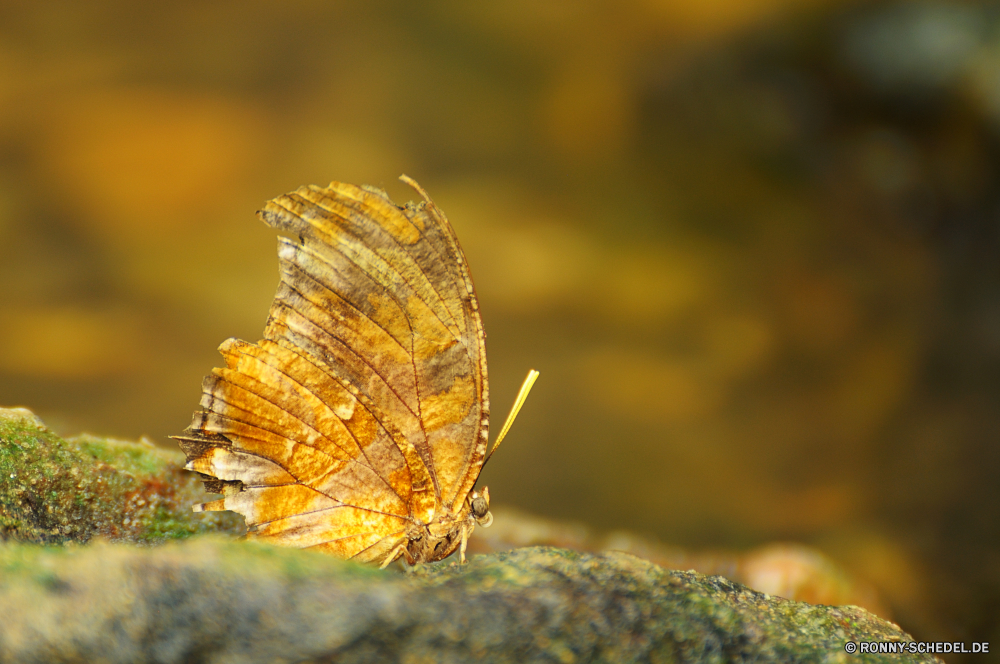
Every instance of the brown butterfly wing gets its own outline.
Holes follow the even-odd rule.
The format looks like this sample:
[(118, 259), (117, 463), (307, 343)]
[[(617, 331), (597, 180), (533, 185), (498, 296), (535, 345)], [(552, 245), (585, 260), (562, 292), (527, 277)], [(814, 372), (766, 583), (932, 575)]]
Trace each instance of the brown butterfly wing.
[(427, 523), (437, 513), (458, 511), (474, 485), (485, 455), (488, 420), (488, 392), (483, 329), (469, 271), (450, 224), (419, 187), (425, 203), (398, 208), (382, 190), (331, 182), (330, 187), (305, 187), (269, 202), (258, 215), (269, 225), (298, 236), (298, 241), (279, 238), (281, 281), (262, 340), (257, 345), (231, 339), (219, 347), (228, 365), (206, 378), (201, 410), (180, 439), (192, 469), (227, 482), (239, 481), (243, 491), (232, 490), (205, 509), (229, 509), (245, 514), (251, 535), (295, 546), (312, 546), (362, 560), (379, 560), (397, 548), (411, 523)]

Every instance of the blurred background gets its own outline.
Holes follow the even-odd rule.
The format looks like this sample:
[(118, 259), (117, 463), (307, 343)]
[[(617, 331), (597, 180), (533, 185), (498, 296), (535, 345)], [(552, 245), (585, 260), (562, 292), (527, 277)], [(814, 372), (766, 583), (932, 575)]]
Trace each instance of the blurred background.
[(901, 625), (919, 638), (1000, 642), (1000, 260), (1000, 5), (983, 2), (851, 2), (844, 0), (508, 0), (504, 2), (155, 2), (0, 2), (0, 405), (30, 407), (58, 432), (165, 439), (186, 427), (200, 395), (200, 379), (222, 360), (214, 349), (229, 336), (259, 340), (277, 282), (276, 237), (253, 214), (266, 200), (303, 184), (338, 180), (382, 186), (401, 204), (415, 195), (395, 179), (403, 172), (417, 179), (451, 218), (473, 270), (487, 331), (495, 428), (530, 366), (543, 374), (509, 438), (484, 475), (496, 503), (605, 530), (626, 529), (685, 547), (737, 550), (780, 540), (810, 544), (877, 587)]

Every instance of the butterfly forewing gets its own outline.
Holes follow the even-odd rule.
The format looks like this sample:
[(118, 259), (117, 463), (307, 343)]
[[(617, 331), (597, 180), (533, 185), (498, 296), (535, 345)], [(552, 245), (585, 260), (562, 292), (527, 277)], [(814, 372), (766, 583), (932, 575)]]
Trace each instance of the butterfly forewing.
[(269, 202), (259, 214), (268, 225), (297, 236), (297, 240), (279, 238), (280, 284), (262, 340), (256, 344), (230, 339), (220, 347), (227, 364), (205, 380), (202, 409), (180, 439), (192, 469), (235, 486), (206, 509), (231, 509), (245, 515), (251, 535), (294, 546), (321, 548), (341, 556), (374, 561), (397, 553), (411, 523), (428, 523), (437, 513), (459, 510), (473, 486), (484, 459), (488, 410), (484, 336), (469, 271), (449, 223), (432, 202), (396, 207), (382, 190), (333, 182), (329, 187), (305, 187)]

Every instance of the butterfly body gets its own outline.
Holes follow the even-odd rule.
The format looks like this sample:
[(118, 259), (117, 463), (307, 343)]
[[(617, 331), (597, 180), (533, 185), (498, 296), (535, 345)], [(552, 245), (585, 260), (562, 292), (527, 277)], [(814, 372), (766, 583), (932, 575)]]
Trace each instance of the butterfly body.
[(279, 238), (280, 283), (261, 342), (251, 343), (230, 338), (219, 347), (227, 365), (204, 379), (201, 409), (178, 440), (188, 459), (187, 467), (205, 476), (207, 488), (223, 494), (223, 498), (198, 507), (205, 510), (233, 510), (246, 516), (249, 537), (285, 545), (324, 550), (342, 557), (385, 565), (401, 556), (411, 563), (439, 560), (464, 547), (474, 526), (490, 524), (488, 490), (473, 491), (485, 458), (489, 413), (484, 333), (469, 269), (449, 222), (418, 185), (404, 177), (425, 198), (422, 203), (397, 207), (382, 190), (333, 182), (327, 187), (305, 187), (269, 202), (258, 214), (265, 223), (297, 238)]
[(449, 556), (458, 549), (463, 561), (466, 543), (476, 524), (486, 527), (493, 521), (488, 509), (488, 489), (484, 487), (486, 498), (486, 514), (476, 509), (476, 502), (483, 494), (477, 491), (470, 494), (460, 510), (454, 513), (447, 513), (436, 516), (427, 524), (415, 524), (407, 531), (407, 541), (401, 553), (409, 564), (435, 561)]

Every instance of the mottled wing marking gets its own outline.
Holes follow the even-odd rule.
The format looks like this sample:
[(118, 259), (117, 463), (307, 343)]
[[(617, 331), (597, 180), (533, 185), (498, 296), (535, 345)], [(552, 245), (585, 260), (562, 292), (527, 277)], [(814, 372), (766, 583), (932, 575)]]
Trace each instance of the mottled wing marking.
[(462, 468), (452, 476), (456, 478), (453, 497), (450, 503), (453, 511), (457, 512), (465, 498), (473, 489), (485, 459), (489, 425), (489, 397), (485, 345), (485, 334), (469, 268), (454, 232), (445, 215), (416, 183), (409, 181), (425, 198), (425, 205), (407, 206), (407, 212), (413, 222), (425, 230), (426, 235), (434, 239), (434, 244), (443, 248), (449, 259), (440, 261), (439, 268), (448, 270), (449, 278), (442, 280), (458, 285), (458, 297), (452, 302), (461, 303), (463, 314), (469, 325), (466, 333), (469, 347), (475, 346), (476, 352), (470, 357), (477, 365), (470, 375), (474, 383), (473, 390), (479, 397), (479, 422), (474, 424), (477, 437), (463, 463), (459, 454), (453, 463), (453, 468)]
[(412, 361), (408, 350), (403, 345), (412, 334), (403, 313), (390, 298), (369, 295), (361, 301), (355, 296), (361, 288), (371, 287), (366, 278), (351, 262), (340, 263), (324, 260), (314, 249), (281, 238), (279, 247), (282, 281), (265, 330), (265, 336), (296, 347), (357, 388), (386, 415), (380, 421), (401, 433), (394, 440), (411, 469), (413, 484), (432, 486), (429, 457), (421, 453), (420, 422), (415, 412), (417, 404), (405, 388), (407, 379), (412, 375)]
[[(397, 208), (383, 191), (336, 183), (327, 188), (305, 187), (270, 202), (261, 215), (268, 224), (299, 235), (305, 241), (281, 252), (293, 252), (301, 267), (346, 301), (347, 307), (324, 305), (323, 310), (350, 318), (358, 311), (368, 322), (392, 334), (410, 359), (409, 366), (395, 361), (383, 364), (372, 350), (385, 347), (378, 344), (360, 346), (350, 341), (329, 344), (339, 366), (348, 367), (350, 376), (406, 433), (431, 473), (439, 504), (451, 508), (465, 499), (485, 452), (485, 441), (476, 437), (488, 415), (482, 328), (467, 267), (449, 224), (432, 203)], [(401, 322), (408, 325), (405, 331), (398, 330)]]
[(229, 509), (245, 515), (252, 536), (321, 549), (361, 560), (378, 560), (397, 550), (411, 522), (428, 522), (437, 512), (458, 510), (474, 483), (485, 454), (488, 400), (483, 331), (467, 265), (446, 217), (429, 201), (399, 209), (382, 190), (335, 183), (326, 188), (305, 187), (269, 202), (259, 214), (266, 224), (298, 236), (298, 241), (279, 238), (280, 284), (262, 340), (257, 345), (231, 339), (219, 347), (227, 364), (205, 380), (202, 409), (179, 440), (188, 455), (190, 469), (240, 485), (204, 509)]

